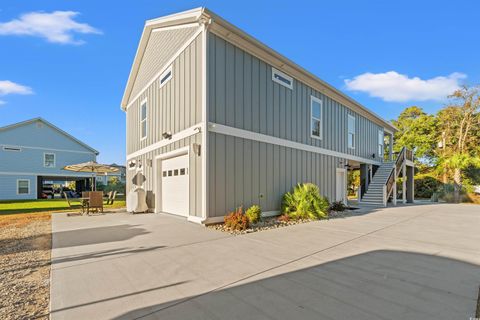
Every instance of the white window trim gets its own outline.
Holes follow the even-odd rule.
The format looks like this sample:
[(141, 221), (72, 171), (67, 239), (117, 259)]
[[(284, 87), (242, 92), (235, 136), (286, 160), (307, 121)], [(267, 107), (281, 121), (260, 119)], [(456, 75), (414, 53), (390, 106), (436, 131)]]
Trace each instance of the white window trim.
[[(309, 120), (310, 124), (309, 123), (310, 131), (310, 137), (318, 140), (322, 140), (323, 138), (323, 101), (320, 99), (314, 96), (310, 96), (310, 116)], [(314, 135), (313, 132), (312, 123), (312, 119), (314, 119), (320, 121), (320, 135), (318, 136)], [(312, 113), (313, 106), (313, 102), (318, 102), (320, 105), (320, 119), (316, 118), (313, 117), (313, 111)]]
[[(159, 89), (163, 87), (165, 85), (172, 79), (173, 75), (173, 71), (172, 66), (170, 66), (161, 74), (158, 80), (159, 82)], [(170, 75), (162, 83), (162, 79), (170, 72)]]
[[(31, 188), (30, 187), (30, 179), (17, 179), (17, 181), (16, 179), (17, 183), (16, 194), (18, 195), (30, 195)], [(28, 193), (19, 193), (19, 182), (21, 181), (27, 181), (28, 183)]]
[[(43, 155), (43, 162), (44, 162), (43, 166), (46, 168), (56, 168), (56, 154), (51, 152), (45, 152)], [(53, 155), (53, 166), (46, 166), (46, 155)]]
[[(272, 81), (273, 81), (286, 87), (292, 90), (293, 90), (293, 78), (282, 72), (272, 67)], [(275, 79), (275, 74), (277, 74), (286, 79), (290, 81), (290, 85), (287, 84), (276, 78)]]
[[(140, 116), (140, 137), (141, 137), (140, 141), (147, 139), (148, 135), (148, 99), (143, 99), (140, 104), (139, 112)], [(145, 120), (142, 120), (142, 107), (145, 103), (146, 107), (146, 111)], [(142, 137), (142, 126), (143, 122), (145, 122), (145, 126), (146, 128), (144, 137)]]
[[(347, 145), (349, 149), (355, 149), (356, 145), (356, 140), (355, 142), (356, 136), (356, 117), (352, 115), (348, 114), (347, 121)], [(348, 139), (351, 132), (350, 133), (349, 123), (348, 119), (353, 119), (353, 132), (352, 146), (348, 145), (349, 140)]]
[[(378, 139), (377, 152), (379, 152), (379, 154), (378, 155), (381, 160), (384, 158), (384, 151), (385, 153), (384, 146), (384, 131), (380, 129), (379, 128), (377, 139)], [(379, 138), (382, 136), (382, 139)], [(380, 149), (381, 147), (381, 151)]]

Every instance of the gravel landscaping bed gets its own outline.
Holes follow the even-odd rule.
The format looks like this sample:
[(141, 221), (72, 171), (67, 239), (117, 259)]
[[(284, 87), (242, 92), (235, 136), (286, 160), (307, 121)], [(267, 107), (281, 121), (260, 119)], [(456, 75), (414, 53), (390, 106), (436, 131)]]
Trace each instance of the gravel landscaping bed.
[[(245, 230), (240, 231), (238, 230), (232, 230), (226, 227), (224, 223), (208, 225), (207, 227), (213, 229), (222, 231), (227, 232), (231, 234), (238, 235), (261, 231), (289, 226), (304, 223), (315, 221), (319, 221), (320, 220), (305, 219), (282, 221), (279, 220), (278, 217), (268, 217), (261, 219), (263, 220), (255, 224), (251, 225)], [(333, 211), (329, 213), (329, 217), (325, 220), (343, 218), (350, 216), (354, 214), (354, 210), (344, 210), (346, 211), (339, 212)]]
[(0, 215), (0, 305), (0, 319), (49, 319), (49, 306), (50, 266), (51, 242), (51, 233), (50, 214), (32, 214)]

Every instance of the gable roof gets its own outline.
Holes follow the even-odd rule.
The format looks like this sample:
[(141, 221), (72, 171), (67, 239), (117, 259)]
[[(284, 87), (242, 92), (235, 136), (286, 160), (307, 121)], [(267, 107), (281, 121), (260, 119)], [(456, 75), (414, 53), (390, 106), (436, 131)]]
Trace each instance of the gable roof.
[(223, 38), (249, 53), (302, 82), (362, 115), (393, 133), (398, 130), (395, 126), (358, 102), (289, 59), (274, 50), (204, 7), (200, 7), (194, 9), (146, 21), (144, 29), (137, 50), (121, 104), (122, 109), (126, 110), (135, 79), (137, 73), (147, 45), (150, 34), (153, 29), (174, 26), (196, 23), (200, 24), (207, 24), (209, 31)]
[(36, 118), (31, 119), (12, 124), (6, 126), (0, 127), (0, 132), (9, 130), (18, 127), (26, 125), (37, 122), (41, 122), (59, 132), (63, 135), (77, 143), (90, 150), (97, 155), (99, 154), (99, 151), (91, 147), (85, 143), (81, 141), (64, 131), (51, 123), (40, 117), (36, 117)]

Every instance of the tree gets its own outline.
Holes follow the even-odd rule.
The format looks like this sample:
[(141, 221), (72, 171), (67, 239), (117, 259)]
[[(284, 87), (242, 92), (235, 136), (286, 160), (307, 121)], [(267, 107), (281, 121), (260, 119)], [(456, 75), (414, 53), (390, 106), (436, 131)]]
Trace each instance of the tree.
[(448, 106), (438, 112), (437, 116), (438, 122), (438, 141), (439, 141), (437, 153), (438, 157), (438, 169), (442, 172), (445, 183), (449, 174), (453, 175), (454, 189), (454, 198), (457, 203), (460, 199), (460, 192), (462, 188), (462, 171), (472, 167), (480, 167), (480, 138), (480, 87), (470, 87), (464, 86), (449, 96), (450, 102)]
[(397, 120), (393, 120), (392, 123), (396, 126), (398, 130), (395, 134), (394, 138), (395, 142), (394, 147), (394, 152), (399, 152), (404, 146), (414, 151), (418, 161), (430, 164), (434, 162), (435, 156), (436, 139), (437, 123), (435, 116), (425, 113), (420, 107), (412, 106), (405, 109), (399, 116)]

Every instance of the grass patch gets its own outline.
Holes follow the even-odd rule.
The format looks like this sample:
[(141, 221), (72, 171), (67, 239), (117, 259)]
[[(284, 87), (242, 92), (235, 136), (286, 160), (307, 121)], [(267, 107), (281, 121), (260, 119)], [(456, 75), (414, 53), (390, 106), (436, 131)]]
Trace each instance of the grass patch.
[[(32, 213), (47, 212), (58, 212), (75, 211), (79, 211), (79, 209), (69, 207), (67, 201), (64, 199), (43, 199), (39, 200), (22, 200), (0, 201), (0, 216), (4, 215)], [(124, 208), (126, 204), (124, 199), (115, 200), (114, 205), (104, 205), (104, 210), (112, 209), (117, 208)], [(77, 205), (80, 203), (74, 199), (71, 201), (72, 205)]]

